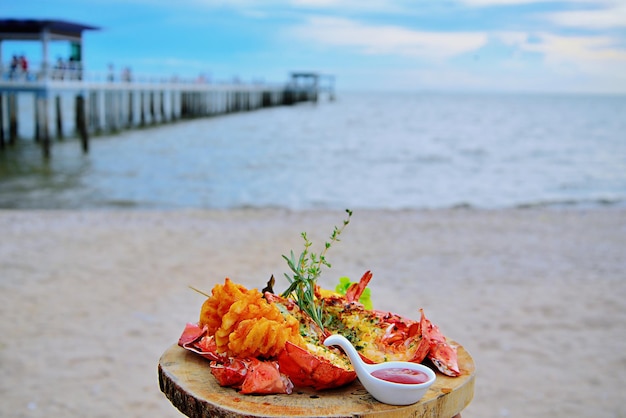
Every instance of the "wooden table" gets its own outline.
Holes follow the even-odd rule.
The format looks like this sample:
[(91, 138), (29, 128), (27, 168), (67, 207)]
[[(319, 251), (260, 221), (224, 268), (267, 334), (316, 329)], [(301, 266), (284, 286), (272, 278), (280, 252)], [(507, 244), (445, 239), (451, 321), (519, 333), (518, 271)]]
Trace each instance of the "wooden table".
[(407, 406), (393, 406), (378, 402), (365, 390), (358, 380), (342, 388), (316, 392), (308, 389), (295, 388), (291, 395), (264, 395), (260, 396), (239, 394), (236, 390), (219, 386), (210, 371), (207, 360), (174, 344), (160, 358), (158, 368), (159, 382), (161, 390), (177, 409), (190, 418), (221, 417), (351, 417), (367, 417), (404, 418), (409, 416), (450, 418), (459, 413), (469, 404), (473, 397), (475, 376), (475, 366), (472, 358), (462, 346), (458, 347), (459, 366), (463, 375), (453, 378), (437, 373), (437, 380), (422, 399), (418, 403)]

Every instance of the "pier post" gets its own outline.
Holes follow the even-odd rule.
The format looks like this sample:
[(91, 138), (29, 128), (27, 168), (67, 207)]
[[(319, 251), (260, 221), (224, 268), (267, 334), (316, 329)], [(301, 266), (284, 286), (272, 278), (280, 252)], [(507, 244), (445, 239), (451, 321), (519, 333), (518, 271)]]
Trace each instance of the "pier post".
[(37, 139), (41, 142), (43, 155), (46, 159), (50, 157), (50, 138), (48, 128), (48, 102), (46, 92), (36, 94), (35, 104), (36, 118), (36, 125)]
[(272, 105), (272, 101), (271, 94), (269, 91), (264, 91), (262, 94), (262, 101), (261, 106), (264, 107), (269, 107)]
[(39, 96), (36, 92), (33, 96), (33, 112), (34, 120), (33, 118), (34, 134), (34, 139), (36, 143), (39, 143), (41, 139), (40, 124), (40, 117), (39, 113), (40, 111), (39, 104), (39, 100), (38, 102)]
[(124, 129), (125, 127), (125, 107), (124, 96), (122, 91), (118, 90), (116, 93), (116, 99), (118, 111), (117, 114), (117, 125), (120, 131)]
[(134, 110), (133, 95), (133, 91), (129, 89), (128, 94), (128, 112), (127, 125), (128, 129), (133, 127), (134, 119)]
[(165, 103), (164, 105), (165, 97), (165, 93), (162, 89), (160, 92), (159, 107), (160, 105), (160, 119), (161, 123), (165, 123), (167, 122), (165, 110)]
[(177, 118), (176, 111), (176, 100), (177, 94), (174, 90), (170, 90), (169, 95), (170, 93), (170, 105), (171, 115), (170, 120), (174, 122)]
[(145, 111), (145, 99), (144, 97), (145, 95), (143, 91), (139, 91), (140, 99), (140, 125), (141, 127), (145, 127), (146, 122)]
[(104, 131), (106, 132), (110, 132), (111, 130), (111, 94), (108, 90), (103, 92), (104, 98)]
[(156, 123), (156, 119), (154, 117), (154, 91), (151, 90), (148, 94), (148, 108), (150, 112), (150, 124), (153, 125)]
[(238, 91), (234, 91), (232, 96), (233, 100), (233, 112), (238, 112), (240, 109), (240, 95)]
[[(91, 132), (99, 133), (101, 131), (100, 120), (100, 115), (99, 108), (100, 110), (99, 101), (99, 97), (98, 92), (94, 90), (95, 91), (90, 91), (89, 96), (88, 105), (89, 103), (89, 127), (91, 128)], [(78, 131), (78, 129), (75, 130)]]
[(116, 96), (114, 91), (108, 91), (104, 93), (105, 95), (105, 122), (106, 126), (105, 128), (107, 132), (113, 132), (113, 133), (118, 131), (117, 124), (117, 115)]
[(56, 125), (57, 139), (61, 140), (62, 138), (63, 140), (63, 133), (62, 110), (62, 102), (61, 97), (62, 96), (58, 95), (55, 98), (55, 107), (56, 121)]
[(187, 118), (187, 93), (183, 91), (180, 94), (181, 99), (180, 102), (180, 115), (181, 119), (183, 119)]
[(111, 114), (112, 128), (112, 132), (117, 133), (121, 128), (119, 124), (120, 120), (120, 106), (119, 97), (116, 91), (111, 91), (111, 108), (112, 116)]
[(8, 98), (8, 105), (9, 127), (9, 144), (14, 145), (16, 141), (18, 134), (18, 121), (17, 117), (18, 111), (18, 104), (17, 97), (15, 93), (9, 93)]
[(3, 149), (5, 146), (5, 142), (4, 121), (4, 97), (1, 93), (0, 96), (0, 149)]
[(113, 132), (119, 132), (122, 128), (121, 123), (120, 125), (121, 119), (120, 115), (121, 113), (121, 102), (120, 97), (117, 91), (112, 91), (112, 112)]
[(85, 102), (84, 97), (81, 93), (76, 96), (75, 106), (76, 122), (76, 128), (78, 132), (81, 139), (82, 148), (84, 153), (88, 153), (89, 149), (89, 142), (85, 111)]

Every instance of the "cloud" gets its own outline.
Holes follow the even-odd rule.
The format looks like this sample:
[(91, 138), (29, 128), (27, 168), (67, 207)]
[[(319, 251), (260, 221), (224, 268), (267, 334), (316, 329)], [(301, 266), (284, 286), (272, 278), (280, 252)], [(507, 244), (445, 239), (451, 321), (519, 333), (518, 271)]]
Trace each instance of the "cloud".
[[(599, 36), (565, 36), (546, 32), (529, 34), (525, 33), (508, 32), (494, 34), (500, 41), (514, 48), (518, 52), (507, 60), (501, 63), (501, 67), (506, 69), (505, 73), (513, 72), (531, 79), (536, 78), (544, 90), (551, 88), (559, 88), (564, 91), (571, 90), (585, 90), (610, 93), (626, 91), (626, 51), (621, 48), (619, 39), (607, 35)], [(523, 54), (534, 53), (538, 59), (537, 63), (533, 65)]]
[(372, 55), (393, 55), (430, 58), (445, 58), (478, 49), (487, 42), (487, 34), (479, 32), (441, 32), (413, 30), (398, 26), (382, 25), (368, 25), (347, 19), (323, 17), (310, 17), (305, 24), (291, 29), (290, 34), (304, 40), (312, 41), (323, 47), (343, 47), (353, 49), (358, 53)]
[(575, 4), (580, 4), (595, 7), (599, 7), (616, 5), (625, 0), (548, 0), (458, 0), (458, 3), (473, 7), (484, 7), (507, 6), (512, 6), (527, 5), (543, 3), (555, 3), (564, 5), (569, 7)]
[[(349, 9), (358, 10), (364, 7), (368, 8), (373, 7), (380, 10), (384, 10), (385, 0), (373, 0), (365, 5), (357, 0), (267, 0), (260, 2), (257, 0), (184, 0), (194, 4), (209, 7), (229, 7), (235, 9), (253, 9), (274, 10), (279, 8), (285, 10), (290, 8), (299, 9), (323, 9), (342, 10)], [(385, 2), (393, 6), (394, 2)]]
[(553, 23), (561, 26), (592, 29), (604, 29), (611, 28), (626, 27), (626, 4), (615, 1), (605, 2), (605, 7), (600, 9), (588, 10), (576, 10), (556, 12), (544, 15), (545, 18)]
[[(552, 23), (560, 26), (567, 27), (593, 29), (601, 29), (619, 27), (626, 27), (626, 2), (622, 0), (555, 0), (554, 3), (560, 4), (560, 7), (565, 10), (537, 15)], [(458, 0), (461, 4), (471, 7), (516, 6), (543, 3), (548, 3), (545, 0)]]
[(288, 2), (296, 6), (315, 7), (325, 7), (338, 5), (340, 2), (337, 0), (293, 0)]
[(520, 5), (526, 4), (541, 3), (545, 3), (547, 0), (460, 0), (459, 2), (465, 5), (475, 7), (505, 6)]
[(602, 69), (613, 71), (618, 70), (622, 72), (626, 72), (626, 51), (617, 47), (617, 40), (609, 36), (597, 36), (593, 37), (573, 36), (563, 36), (545, 33), (540, 35), (540, 42), (530, 43), (524, 45), (525, 50), (539, 52), (543, 54), (548, 64), (564, 66), (574, 64), (580, 68), (584, 68), (596, 71)]
[(626, 65), (626, 50), (622, 49), (620, 40), (607, 35), (599, 36), (567, 36), (544, 32), (531, 34), (522, 32), (503, 32), (494, 34), (498, 39), (506, 44), (515, 46), (524, 51), (540, 53), (546, 62), (559, 63), (577, 63), (581, 65), (593, 63), (594, 66), (620, 65)]

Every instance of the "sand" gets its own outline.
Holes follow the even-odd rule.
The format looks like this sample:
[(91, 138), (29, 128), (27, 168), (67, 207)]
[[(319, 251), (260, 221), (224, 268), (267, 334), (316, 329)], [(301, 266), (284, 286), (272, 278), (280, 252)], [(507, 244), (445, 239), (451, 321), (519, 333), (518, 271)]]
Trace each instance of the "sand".
[[(0, 211), (0, 342), (0, 417), (181, 417), (158, 388), (157, 359), (178, 337), (186, 322), (195, 321), (204, 298), (188, 288), (188, 284), (208, 291), (228, 277), (249, 287), (262, 287), (272, 273), (278, 278), (277, 288), (284, 289), (286, 266), (280, 255), (303, 248), (300, 232), (307, 231), (317, 250), (346, 213), (339, 211), (242, 210), (238, 211)], [(376, 307), (415, 317), (420, 306), (447, 336), (461, 343), (472, 355), (478, 367), (475, 396), (463, 417), (626, 417), (623, 391), (626, 381), (626, 209), (610, 208), (594, 209), (559, 209), (404, 211), (357, 211), (339, 243), (327, 254), (333, 268), (324, 271), (320, 284), (332, 288), (341, 274), (356, 280), (367, 270), (373, 271), (372, 297)]]

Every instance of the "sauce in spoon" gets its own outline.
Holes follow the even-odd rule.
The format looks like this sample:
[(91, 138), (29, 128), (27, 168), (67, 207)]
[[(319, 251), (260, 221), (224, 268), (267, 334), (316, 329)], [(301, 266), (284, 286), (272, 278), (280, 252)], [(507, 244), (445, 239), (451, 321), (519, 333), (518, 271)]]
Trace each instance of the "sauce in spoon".
[(361, 383), (370, 394), (380, 402), (395, 405), (408, 405), (418, 402), (435, 381), (436, 375), (431, 369), (423, 365), (404, 361), (393, 361), (376, 364), (366, 364), (361, 358), (354, 346), (344, 337), (337, 333), (326, 338), (324, 342), (326, 346), (336, 345), (341, 347), (348, 356)]
[(429, 378), (426, 374), (420, 371), (406, 368), (388, 368), (386, 369), (381, 369), (373, 371), (371, 375), (377, 378), (395, 383), (412, 384), (419, 384), (427, 382)]

